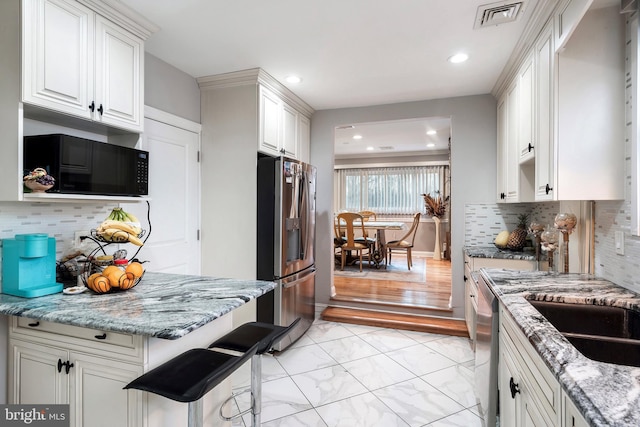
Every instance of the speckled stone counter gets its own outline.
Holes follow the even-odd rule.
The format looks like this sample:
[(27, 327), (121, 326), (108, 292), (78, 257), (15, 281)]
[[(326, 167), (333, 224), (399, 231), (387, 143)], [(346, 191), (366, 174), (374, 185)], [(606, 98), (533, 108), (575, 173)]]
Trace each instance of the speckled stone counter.
[(501, 250), (494, 246), (466, 246), (463, 248), (466, 255), (473, 258), (489, 258), (502, 259), (525, 260), (536, 261), (535, 252), (518, 252), (507, 250)]
[(138, 285), (128, 291), (98, 295), (88, 290), (82, 294), (68, 295), (61, 293), (34, 298), (23, 298), (0, 294), (0, 313), (7, 315), (28, 317), (35, 319), (109, 331), (129, 333), (172, 340), (177, 339), (211, 322), (245, 303), (266, 293), (276, 287), (274, 282), (243, 280), (147, 272)]
[(493, 269), (482, 269), (481, 274), (486, 278), (501, 302), (506, 306), (520, 328), (588, 422), (595, 426), (640, 426), (640, 368), (598, 362), (587, 358), (577, 351), (526, 299), (545, 301), (616, 306), (640, 310), (640, 295), (605, 280), (586, 275), (533, 272)]

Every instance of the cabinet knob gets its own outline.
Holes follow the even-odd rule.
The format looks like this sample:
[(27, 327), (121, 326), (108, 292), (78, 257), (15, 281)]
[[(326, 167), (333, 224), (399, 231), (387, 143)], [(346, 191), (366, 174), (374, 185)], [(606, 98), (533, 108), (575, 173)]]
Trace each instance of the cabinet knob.
[(95, 103), (93, 100), (89, 106), (89, 110), (92, 112), (96, 111), (95, 110)]
[(546, 184), (545, 191), (548, 196), (549, 192), (553, 190), (554, 189), (550, 187), (549, 184)]
[(520, 393), (519, 385), (513, 381), (515, 380), (511, 376), (509, 385), (512, 398), (515, 399), (515, 395), (519, 393)]
[(534, 148), (534, 146), (530, 143), (528, 143), (528, 152), (531, 152)]
[(99, 340), (103, 340), (106, 339), (106, 333), (104, 333), (100, 335), (95, 335), (94, 337)]
[(28, 326), (31, 327), (36, 327), (40, 325), (39, 321), (37, 321), (33, 323), (28, 323)]
[(464, 276), (463, 277), (464, 282), (466, 282), (468, 279), (466, 275)]
[(505, 193), (500, 193), (500, 199), (503, 199), (503, 201), (506, 197)]
[(98, 109), (98, 111), (102, 117), (104, 110), (103, 111), (103, 106), (101, 103)]

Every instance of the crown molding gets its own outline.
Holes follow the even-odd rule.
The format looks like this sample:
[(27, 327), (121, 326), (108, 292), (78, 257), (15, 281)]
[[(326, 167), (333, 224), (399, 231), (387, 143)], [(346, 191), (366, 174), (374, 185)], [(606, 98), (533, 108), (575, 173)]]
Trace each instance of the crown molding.
[(545, 26), (553, 17), (553, 12), (561, 2), (554, 0), (540, 0), (536, 5), (526, 26), (511, 54), (506, 64), (496, 82), (491, 92), (494, 97), (498, 98), (512, 79), (520, 65), (529, 54), (529, 50), (534, 44), (537, 38)]
[(152, 34), (160, 30), (160, 27), (155, 24), (139, 13), (117, 0), (76, 0), (80, 3), (88, 7), (97, 13), (116, 23), (144, 40), (146, 40)]
[(200, 77), (196, 79), (198, 85), (201, 90), (213, 90), (240, 86), (253, 85), (257, 86), (261, 85), (272, 91), (288, 104), (292, 106), (301, 113), (310, 118), (314, 112), (313, 108), (300, 98), (293, 92), (274, 78), (261, 68), (253, 68), (239, 71), (209, 76)]

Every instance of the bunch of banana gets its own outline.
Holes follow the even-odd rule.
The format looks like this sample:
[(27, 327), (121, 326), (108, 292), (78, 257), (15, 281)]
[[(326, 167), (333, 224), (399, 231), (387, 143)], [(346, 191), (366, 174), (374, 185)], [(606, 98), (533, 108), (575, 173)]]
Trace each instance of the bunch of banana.
[(138, 219), (135, 215), (126, 212), (121, 208), (114, 208), (111, 213), (100, 225), (96, 230), (97, 235), (106, 241), (120, 243), (124, 243), (128, 242), (138, 246), (142, 246), (144, 242), (138, 237), (142, 232), (141, 225)]

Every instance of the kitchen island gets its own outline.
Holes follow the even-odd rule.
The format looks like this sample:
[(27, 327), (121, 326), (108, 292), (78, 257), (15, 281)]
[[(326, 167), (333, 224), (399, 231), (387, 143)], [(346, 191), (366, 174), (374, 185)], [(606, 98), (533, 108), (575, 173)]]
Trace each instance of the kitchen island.
[(587, 275), (520, 271), (496, 269), (480, 269), (481, 273), (505, 309), (567, 395), (589, 425), (598, 426), (640, 426), (640, 368), (600, 362), (585, 357), (552, 325), (530, 304), (527, 300), (621, 307), (640, 312), (640, 295), (602, 279)]
[[(8, 403), (70, 403), (71, 426), (115, 425), (122, 426), (181, 426), (187, 423), (187, 405), (135, 390), (122, 390), (123, 386), (138, 376), (190, 348), (206, 346), (233, 328), (231, 311), (273, 289), (276, 283), (147, 272), (137, 286), (126, 291), (97, 295), (90, 291), (75, 295), (57, 294), (29, 299), (0, 294), (0, 313), (9, 315)], [(229, 395), (230, 385), (227, 381), (206, 396), (204, 405), (205, 417), (211, 425), (225, 425), (217, 416), (217, 404)]]

